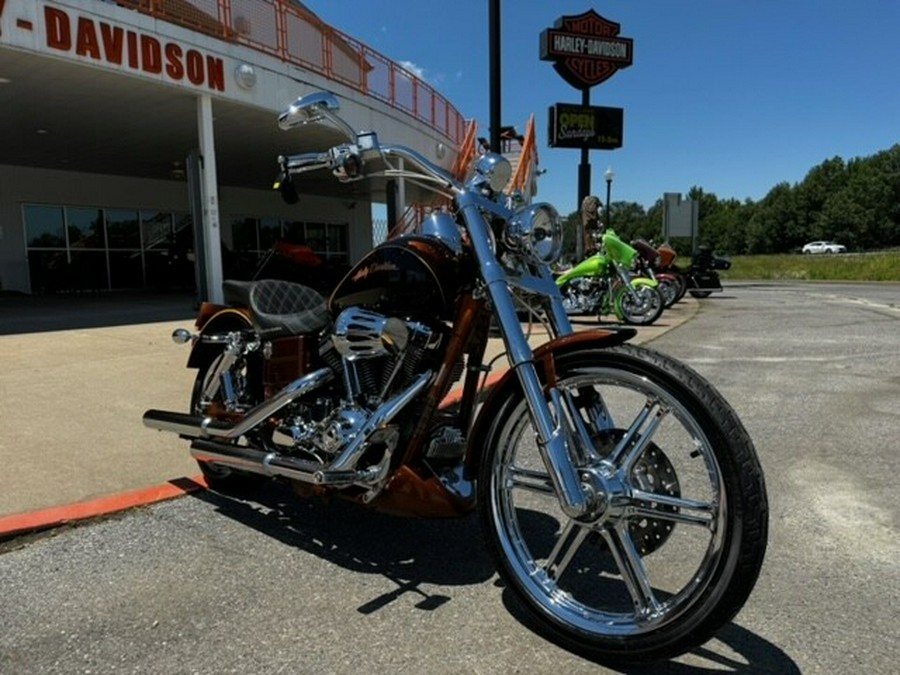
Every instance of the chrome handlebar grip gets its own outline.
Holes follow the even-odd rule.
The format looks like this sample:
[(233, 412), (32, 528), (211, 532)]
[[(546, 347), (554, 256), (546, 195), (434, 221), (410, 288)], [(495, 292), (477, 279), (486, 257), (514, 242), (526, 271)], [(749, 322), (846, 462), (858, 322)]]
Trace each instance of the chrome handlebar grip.
[(279, 162), (287, 174), (295, 174), (331, 167), (331, 155), (327, 152), (322, 153), (303, 153), (295, 155), (283, 156), (279, 156)]

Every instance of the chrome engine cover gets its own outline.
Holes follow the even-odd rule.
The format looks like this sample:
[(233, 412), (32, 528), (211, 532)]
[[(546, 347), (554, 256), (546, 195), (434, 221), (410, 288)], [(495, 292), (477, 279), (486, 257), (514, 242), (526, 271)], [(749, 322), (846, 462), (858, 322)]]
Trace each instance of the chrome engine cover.
[(343, 311), (336, 319), (334, 333), (332, 337), (334, 345), (340, 355), (345, 358), (370, 358), (400, 353), (405, 349), (409, 339), (409, 330), (405, 322), (397, 318), (389, 317), (358, 307), (352, 307)]

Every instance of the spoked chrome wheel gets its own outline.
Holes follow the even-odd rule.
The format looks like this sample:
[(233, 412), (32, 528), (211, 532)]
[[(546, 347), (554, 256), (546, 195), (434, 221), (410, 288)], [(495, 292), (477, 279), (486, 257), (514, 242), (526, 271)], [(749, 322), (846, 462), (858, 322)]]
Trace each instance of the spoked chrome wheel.
[(679, 291), (677, 283), (674, 279), (670, 280), (666, 279), (667, 280), (659, 280), (659, 288), (663, 298), (664, 304), (664, 308), (669, 308), (677, 302), (679, 298)]
[(485, 527), (503, 578), (554, 638), (577, 651), (616, 659), (649, 660), (683, 652), (704, 641), (737, 611), (753, 586), (764, 553), (766, 512), (764, 486), (752, 445), (733, 412), (715, 391), (696, 374), (662, 355), (632, 347), (578, 354), (556, 360), (558, 387), (591, 438), (587, 460), (580, 470), (584, 489), (594, 495), (594, 509), (578, 521), (564, 515), (538, 450), (526, 404), (512, 396), (494, 423), (479, 482)]
[(616, 300), (621, 317), (626, 323), (634, 325), (651, 325), (660, 317), (665, 307), (665, 301), (659, 288), (641, 285), (630, 290), (624, 287), (620, 290)]

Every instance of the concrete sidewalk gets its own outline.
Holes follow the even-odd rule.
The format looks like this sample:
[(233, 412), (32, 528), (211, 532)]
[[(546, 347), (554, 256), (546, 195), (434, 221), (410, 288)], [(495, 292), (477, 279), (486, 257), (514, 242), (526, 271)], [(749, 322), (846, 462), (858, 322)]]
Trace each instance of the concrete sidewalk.
[[(0, 297), (0, 532), (0, 537), (28, 528), (21, 523), (42, 522), (26, 516), (54, 508), (48, 519), (60, 522), (95, 515), (92, 499), (108, 505), (110, 497), (125, 493), (133, 496), (125, 504), (155, 499), (149, 495), (176, 493), (195, 484), (183, 478), (198, 476), (198, 468), (189, 455), (187, 443), (173, 435), (144, 428), (141, 414), (149, 408), (186, 411), (195, 372), (185, 367), (189, 347), (176, 345), (169, 338), (175, 327), (192, 328), (195, 300), (186, 294), (165, 295), (93, 298)], [(684, 322), (696, 313), (699, 302), (689, 296), (665, 312), (654, 326), (639, 327), (635, 343), (645, 343)], [(599, 326), (594, 317), (576, 321), (576, 331)], [(491, 339), (489, 356), (501, 352), (500, 339)], [(536, 346), (547, 339), (538, 329), (530, 339)], [(499, 360), (494, 369), (506, 368), (505, 361)], [(158, 490), (168, 485), (175, 490)]]

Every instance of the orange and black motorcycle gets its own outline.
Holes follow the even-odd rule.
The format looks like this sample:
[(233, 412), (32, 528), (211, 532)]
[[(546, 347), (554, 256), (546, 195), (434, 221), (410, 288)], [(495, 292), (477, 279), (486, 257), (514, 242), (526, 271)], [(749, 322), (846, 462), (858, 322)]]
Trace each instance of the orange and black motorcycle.
[[(193, 345), (188, 365), (198, 371), (188, 412), (148, 410), (144, 424), (186, 438), (211, 487), (227, 493), (268, 477), (290, 481), (303, 496), (337, 496), (389, 513), (427, 517), (461, 516), (477, 509), (497, 570), (545, 635), (577, 653), (617, 661), (644, 661), (670, 657), (702, 644), (735, 615), (750, 594), (762, 565), (767, 538), (767, 504), (764, 480), (752, 442), (731, 406), (695, 370), (661, 353), (627, 343), (634, 329), (599, 329), (574, 334), (549, 267), (560, 255), (562, 224), (556, 211), (546, 203), (511, 207), (502, 192), (510, 177), (510, 163), (490, 152), (479, 158), (472, 179), (461, 183), (414, 150), (380, 143), (373, 132), (356, 134), (339, 115), (336, 97), (323, 92), (298, 99), (280, 118), (282, 129), (327, 122), (346, 132), (349, 141), (328, 151), (281, 157), (281, 188), (290, 190), (293, 175), (328, 169), (340, 181), (402, 176), (449, 198), (452, 208), (429, 215), (418, 232), (381, 243), (348, 272), (327, 300), (309, 287), (282, 280), (261, 280), (230, 285), (233, 306), (203, 307), (195, 333), (179, 329), (173, 339)], [(500, 331), (509, 367), (485, 393), (486, 347), (492, 331)], [(532, 350), (518, 316), (524, 304), (545, 320), (551, 340)], [(448, 406), (444, 399), (459, 380), (459, 396)]]

